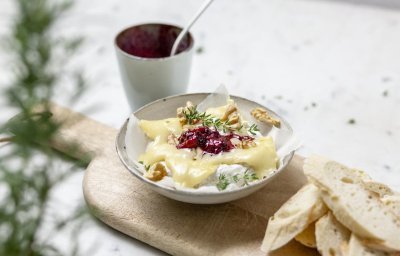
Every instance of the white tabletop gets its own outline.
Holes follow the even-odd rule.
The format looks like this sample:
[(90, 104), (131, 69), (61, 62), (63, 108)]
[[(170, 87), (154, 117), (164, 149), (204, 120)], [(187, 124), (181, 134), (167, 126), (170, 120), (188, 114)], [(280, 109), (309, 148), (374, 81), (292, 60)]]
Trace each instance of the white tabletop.
[[(191, 80), (188, 92), (213, 91), (219, 84), (224, 84), (232, 94), (243, 96), (262, 103), (285, 117), (292, 125), (304, 143), (299, 153), (306, 155), (317, 153), (364, 170), (374, 178), (400, 190), (400, 60), (400, 4), (392, 0), (361, 0), (357, 1), (311, 0), (217, 0), (192, 29), (198, 51), (194, 58)], [(113, 46), (113, 38), (118, 31), (132, 24), (155, 21), (183, 25), (201, 4), (200, 0), (95, 1), (79, 0), (70, 12), (61, 21), (56, 31), (63, 36), (83, 35), (86, 41), (67, 69), (83, 68), (91, 85), (90, 89), (80, 103), (71, 107), (115, 128), (119, 127), (130, 113), (121, 84)], [(85, 248), (97, 240), (97, 255), (153, 255), (162, 253), (140, 242), (113, 231), (99, 222), (92, 220), (80, 239)], [(56, 197), (72, 205), (83, 201), (81, 186), (83, 173), (78, 173), (55, 191)], [(0, 2), (0, 24), (9, 24), (13, 9), (11, 0)], [(55, 101), (68, 105), (63, 97), (64, 85), (58, 92)], [(8, 61), (4, 51), (0, 60), (2, 66)], [(0, 26), (0, 35), (8, 33), (7, 26)], [(7, 82), (7, 71), (0, 82)], [(59, 238), (58, 243), (63, 244), (66, 239)], [(95, 105), (96, 111), (87, 111)], [(1, 115), (2, 120), (9, 116)]]

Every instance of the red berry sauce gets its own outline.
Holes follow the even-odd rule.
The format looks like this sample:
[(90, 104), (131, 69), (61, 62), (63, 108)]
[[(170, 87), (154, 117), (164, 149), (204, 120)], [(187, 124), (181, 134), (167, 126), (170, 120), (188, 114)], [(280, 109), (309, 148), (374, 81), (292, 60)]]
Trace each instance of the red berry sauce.
[[(170, 56), (170, 52), (175, 41), (181, 30), (180, 28), (174, 26), (163, 24), (144, 24), (142, 25), (134, 26), (127, 29), (118, 34), (116, 38), (116, 45), (123, 51), (131, 55), (143, 58), (164, 58)], [(179, 53), (189, 49), (193, 46), (193, 39), (190, 34), (187, 34), (178, 47), (177, 53)]]
[(220, 134), (217, 130), (211, 129), (206, 126), (202, 126), (197, 128), (189, 130), (181, 134), (181, 135), (178, 139), (179, 144), (177, 146), (178, 149), (187, 148), (192, 149), (197, 147), (201, 148), (204, 152), (212, 154), (218, 154), (222, 152), (228, 152), (236, 147), (234, 145), (231, 141), (231, 139), (235, 138), (241, 141), (251, 141), (255, 139), (249, 136), (243, 136), (236, 134), (232, 133), (225, 135)]

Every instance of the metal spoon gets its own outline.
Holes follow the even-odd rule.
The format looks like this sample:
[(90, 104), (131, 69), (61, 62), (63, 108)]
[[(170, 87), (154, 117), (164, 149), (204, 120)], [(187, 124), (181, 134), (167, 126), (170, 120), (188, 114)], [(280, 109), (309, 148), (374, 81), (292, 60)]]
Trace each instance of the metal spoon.
[(205, 0), (205, 1), (201, 7), (196, 14), (189, 23), (180, 33), (174, 43), (171, 51), (170, 56), (171, 56), (175, 55), (177, 50), (180, 43), (187, 33), (192, 26), (203, 13), (209, 6), (213, 1), (214, 0)]

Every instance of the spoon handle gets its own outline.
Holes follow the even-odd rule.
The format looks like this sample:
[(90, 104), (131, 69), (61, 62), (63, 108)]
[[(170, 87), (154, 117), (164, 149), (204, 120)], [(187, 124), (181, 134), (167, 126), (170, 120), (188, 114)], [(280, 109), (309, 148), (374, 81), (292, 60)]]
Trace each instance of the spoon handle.
[(201, 7), (196, 14), (189, 23), (180, 33), (174, 43), (171, 51), (170, 56), (171, 56), (175, 55), (177, 50), (180, 43), (192, 26), (202, 14), (209, 6), (214, 0), (205, 0), (205, 1)]

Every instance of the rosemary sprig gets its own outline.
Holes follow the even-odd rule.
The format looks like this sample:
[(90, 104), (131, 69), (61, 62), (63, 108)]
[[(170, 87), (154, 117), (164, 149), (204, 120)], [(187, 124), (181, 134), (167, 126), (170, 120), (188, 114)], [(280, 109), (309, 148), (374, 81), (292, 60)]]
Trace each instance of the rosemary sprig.
[[(0, 186), (2, 190), (0, 204), (0, 255), (28, 255), (32, 256), (69, 254), (74, 255), (79, 253), (77, 236), (82, 224), (82, 218), (87, 209), (78, 207), (76, 212), (72, 214), (64, 211), (60, 214), (61, 209), (54, 203), (61, 203), (51, 195), (55, 188), (87, 163), (83, 159), (87, 157), (80, 155), (80, 160), (68, 168), (61, 164), (60, 155), (53, 151), (50, 143), (58, 133), (63, 121), (51, 118), (51, 110), (49, 102), (56, 93), (61, 89), (71, 104), (80, 98), (86, 86), (81, 71), (70, 71), (65, 67), (82, 40), (78, 38), (73, 40), (61, 37), (54, 34), (56, 24), (72, 4), (70, 0), (57, 1), (45, 0), (17, 0), (12, 2), (16, 13), (11, 18), (10, 32), (7, 37), (1, 40), (0, 47), (6, 47), (4, 53), (10, 56), (10, 62), (2, 69), (6, 69), (12, 66), (8, 85), (0, 84), (2, 98), (9, 108), (20, 114), (4, 124), (0, 124), (0, 135), (13, 135), (12, 143), (2, 147), (0, 154)], [(58, 234), (65, 236), (65, 231), (61, 233), (62, 229), (70, 231), (73, 236), (69, 240), (68, 247), (61, 252), (53, 240)], [(66, 78), (71, 80), (69, 84), (74, 86), (70, 95), (63, 86), (56, 89)], [(68, 153), (76, 153), (77, 145), (75, 144), (68, 149)], [(69, 247), (71, 250), (64, 251)]]

